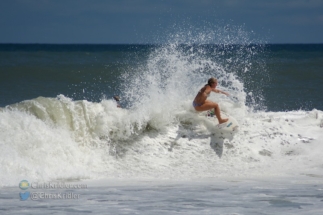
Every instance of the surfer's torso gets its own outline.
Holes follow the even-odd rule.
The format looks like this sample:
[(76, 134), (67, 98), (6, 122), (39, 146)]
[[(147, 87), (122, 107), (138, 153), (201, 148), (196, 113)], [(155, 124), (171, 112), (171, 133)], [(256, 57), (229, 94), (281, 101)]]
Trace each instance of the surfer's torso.
[(205, 85), (204, 87), (200, 89), (200, 90), (196, 96), (193, 103), (194, 103), (198, 106), (201, 106), (205, 101), (210, 94), (210, 93), (212, 90), (212, 89), (209, 85)]

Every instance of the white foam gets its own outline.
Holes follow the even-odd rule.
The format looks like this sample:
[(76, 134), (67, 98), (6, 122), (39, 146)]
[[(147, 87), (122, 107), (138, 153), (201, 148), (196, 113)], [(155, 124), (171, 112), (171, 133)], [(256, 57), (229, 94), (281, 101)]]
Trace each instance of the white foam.
[(61, 96), (57, 98), (39, 98), (21, 103), (1, 110), (1, 137), (0, 141), (1, 173), (1, 185), (13, 185), (24, 179), (35, 181), (110, 178), (151, 178), (178, 179), (241, 176), (308, 175), (319, 175), (323, 167), (321, 156), (323, 132), (320, 123), (323, 112), (318, 110), (307, 112), (303, 111), (283, 112), (245, 112), (239, 115), (238, 108), (228, 101), (224, 102), (227, 112), (237, 118), (241, 129), (230, 139), (212, 135), (212, 131), (203, 124), (200, 117), (192, 111), (188, 100), (180, 105), (186, 108), (173, 110), (172, 121), (165, 122), (169, 119), (165, 113), (156, 111), (147, 116), (141, 115), (136, 112), (117, 108), (114, 102), (110, 100), (105, 100), (99, 103), (93, 103), (86, 101), (74, 101)]

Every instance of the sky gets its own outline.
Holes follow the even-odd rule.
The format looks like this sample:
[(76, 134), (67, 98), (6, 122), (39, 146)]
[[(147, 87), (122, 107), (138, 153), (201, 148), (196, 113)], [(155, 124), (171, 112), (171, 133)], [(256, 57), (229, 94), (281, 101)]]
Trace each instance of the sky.
[(268, 43), (323, 43), (323, 0), (0, 0), (0, 43), (39, 43), (62, 44), (128, 44), (159, 43), (164, 35), (175, 34), (179, 30), (182, 34), (184, 26), (193, 26), (194, 31), (201, 31), (205, 28), (214, 29), (230, 26), (252, 33), (256, 40)]

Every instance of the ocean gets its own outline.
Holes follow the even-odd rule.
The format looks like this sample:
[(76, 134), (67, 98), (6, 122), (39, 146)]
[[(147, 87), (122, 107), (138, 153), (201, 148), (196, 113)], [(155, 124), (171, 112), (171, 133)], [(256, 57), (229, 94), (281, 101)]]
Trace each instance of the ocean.
[[(40, 96), (53, 98), (61, 94), (74, 100), (86, 100), (92, 102), (100, 102), (105, 96), (109, 97), (116, 94), (122, 94), (125, 90), (120, 85), (125, 81), (121, 75), (137, 72), (144, 75), (150, 63), (157, 60), (163, 61), (182, 60), (177, 58), (169, 59), (165, 56), (153, 56), (159, 49), (165, 51), (165, 47), (150, 45), (52, 45), (30, 44), (1, 44), (0, 48), (1, 78), (1, 88), (0, 107), (36, 98)], [(310, 110), (315, 109), (323, 110), (323, 102), (320, 95), (322, 91), (323, 44), (285, 45), (249, 45), (244, 46), (232, 45), (223, 46), (217, 45), (179, 45), (170, 52), (180, 48), (185, 61), (173, 63), (191, 63), (191, 71), (182, 71), (182, 76), (188, 76), (200, 69), (207, 78), (209, 74), (215, 76), (219, 75), (217, 70), (225, 69), (227, 73), (236, 75), (238, 80), (242, 82), (246, 93), (258, 93), (252, 98), (246, 100), (254, 99), (261, 103), (261, 110), (276, 111)], [(205, 63), (205, 68), (196, 68), (198, 63)], [(180, 66), (184, 65), (163, 65), (167, 68)], [(214, 60), (214, 65), (209, 65), (208, 60)], [(162, 68), (153, 68), (161, 70), (156, 72), (162, 73)], [(191, 60), (187, 55), (193, 55)]]
[[(252, 41), (240, 44), (228, 41), (219, 44), (197, 43), (194, 39), (190, 44), (173, 41), (159, 45), (146, 45), (10, 44), (0, 44), (0, 190), (0, 214), (77, 214), (84, 213), (107, 214), (323, 214), (323, 161), (321, 153), (323, 148), (323, 44), (259, 44)], [(201, 115), (193, 111), (192, 102), (197, 92), (211, 77), (216, 77), (219, 83), (218, 88), (229, 93), (230, 97), (213, 93), (208, 99), (219, 103), (222, 110), (235, 118), (239, 124), (239, 129), (236, 133), (226, 136), (214, 130)], [(73, 188), (39, 187), (34, 185), (43, 183), (73, 184)], [(120, 96), (120, 109), (112, 97), (116, 95)], [(52, 193), (41, 199), (40, 193)], [(79, 190), (76, 184), (87, 184)], [(25, 179), (27, 187), (20, 186)]]

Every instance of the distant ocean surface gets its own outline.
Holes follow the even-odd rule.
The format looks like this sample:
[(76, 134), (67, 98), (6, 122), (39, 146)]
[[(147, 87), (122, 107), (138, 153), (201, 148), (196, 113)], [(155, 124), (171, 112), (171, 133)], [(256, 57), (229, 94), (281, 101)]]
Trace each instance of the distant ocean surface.
[[(63, 95), (74, 100), (85, 100), (93, 102), (98, 102), (105, 98), (109, 98), (117, 94), (122, 97), (124, 92), (128, 90), (123, 84), (126, 80), (121, 77), (125, 73), (138, 73), (143, 76), (146, 71), (138, 71), (139, 68), (146, 68), (152, 53), (161, 48), (160, 46), (148, 45), (56, 45), (28, 44), (0, 44), (0, 52), (1, 84), (0, 103), (1, 107), (42, 96), (55, 98), (59, 94)], [(182, 49), (182, 54), (197, 54), (203, 50), (203, 58), (213, 60), (225, 69), (227, 74), (235, 74), (244, 85), (244, 91), (249, 94), (248, 101), (260, 102), (262, 110), (273, 111), (310, 110), (314, 109), (323, 110), (323, 101), (322, 97), (323, 87), (323, 44), (309, 44), (307, 45), (251, 45), (242, 48), (232, 45), (228, 48), (214, 45), (204, 45), (199, 47), (179, 46), (178, 49)], [(203, 68), (206, 75), (204, 82), (197, 83), (202, 86), (206, 80), (208, 74), (217, 77), (217, 68)], [(195, 65), (191, 64), (191, 71), (183, 71), (183, 76), (188, 76), (193, 72)], [(250, 53), (251, 46), (255, 53)], [(190, 48), (195, 48), (196, 53), (193, 52)], [(167, 65), (171, 67), (177, 65)]]

